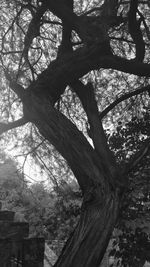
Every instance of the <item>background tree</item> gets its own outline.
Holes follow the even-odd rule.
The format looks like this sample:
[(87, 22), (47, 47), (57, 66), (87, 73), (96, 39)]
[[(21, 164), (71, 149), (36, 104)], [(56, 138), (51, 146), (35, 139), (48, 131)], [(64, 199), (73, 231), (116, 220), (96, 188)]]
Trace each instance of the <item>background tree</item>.
[(15, 211), (15, 221), (28, 221), (30, 226), (29, 231), (30, 236), (35, 237), (44, 236), (49, 245), (53, 248), (58, 255), (59, 255), (66, 240), (69, 236), (77, 222), (80, 213), (81, 199), (81, 194), (76, 184), (75, 183), (69, 184), (63, 182), (62, 185), (59, 185), (59, 190), (48, 189), (44, 184), (40, 182), (36, 182), (29, 184), (22, 173), (18, 169), (17, 163), (8, 156), (2, 152), (0, 154), (0, 200), (2, 203), (2, 209)]
[[(52, 144), (65, 160), (76, 178), (82, 191), (83, 199), (80, 218), (77, 226), (67, 242), (55, 266), (69, 266), (73, 267), (88, 266), (99, 266), (105, 251), (120, 212), (123, 208), (124, 195), (130, 183), (129, 174), (132, 170), (149, 151), (149, 136), (145, 135), (145, 140), (138, 147), (132, 148), (132, 159), (126, 152), (123, 165), (118, 163), (114, 154), (110, 149), (104, 129), (111, 127), (111, 131), (115, 130), (118, 119), (123, 122), (131, 120), (134, 115), (141, 116), (141, 112), (144, 107), (148, 107), (150, 90), (149, 83), (150, 70), (149, 59), (149, 1), (132, 0), (128, 1), (109, 0), (101, 1), (34, 0), (3, 1), (1, 8), (1, 72), (1, 110), (4, 120), (0, 125), (1, 134), (13, 128), (29, 123), (29, 127), (22, 138), (22, 147), (30, 147), (32, 153), (37, 157), (36, 147), (45, 157), (47, 151), (52, 159), (51, 163), (55, 165), (54, 156)], [(62, 158), (56, 167), (64, 165)], [(52, 179), (57, 185), (56, 179)]]
[[(130, 183), (126, 191), (123, 209), (119, 220), (117, 225), (116, 236), (114, 236), (114, 249), (111, 250), (110, 255), (114, 255), (116, 259), (118, 258), (121, 264), (120, 266), (144, 266), (145, 262), (150, 260), (149, 254), (150, 244), (149, 240), (150, 232), (149, 223), (150, 219), (149, 215), (150, 205), (149, 197), (150, 187), (150, 180), (149, 182), (150, 170), (149, 166), (150, 158), (150, 150), (145, 157), (133, 168), (129, 176)], [(120, 162), (127, 157), (126, 152), (131, 159), (132, 157), (133, 149), (137, 149), (144, 141), (147, 136), (149, 136), (150, 130), (150, 114), (148, 109), (144, 109), (142, 113), (140, 118), (134, 117), (123, 127), (120, 121), (116, 132), (112, 134), (109, 139), (110, 145), (116, 155), (118, 161)]]

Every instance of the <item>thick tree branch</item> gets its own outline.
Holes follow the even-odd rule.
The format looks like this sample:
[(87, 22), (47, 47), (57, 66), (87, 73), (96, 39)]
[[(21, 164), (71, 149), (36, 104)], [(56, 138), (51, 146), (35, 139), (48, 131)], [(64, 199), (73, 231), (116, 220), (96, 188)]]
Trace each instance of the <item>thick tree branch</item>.
[(28, 122), (26, 118), (23, 117), (23, 118), (17, 120), (13, 122), (8, 123), (4, 123), (0, 122), (0, 135), (3, 134), (3, 133), (8, 131), (9, 130), (22, 126)]
[(115, 179), (117, 174), (117, 168), (115, 160), (113, 155), (108, 146), (106, 137), (103, 128), (99, 115), (99, 112), (97, 106), (96, 99), (95, 101), (94, 89), (91, 83), (89, 83), (85, 86), (82, 82), (78, 81), (76, 81), (72, 86), (74, 90), (77, 94), (80, 100), (87, 115), (89, 124), (90, 126), (90, 136), (93, 141), (93, 142), (95, 149), (98, 154), (103, 165), (103, 167), (106, 173), (108, 173), (108, 177), (110, 177), (110, 179)]
[[(34, 37), (38, 36), (44, 12), (40, 9), (46, 4), (45, 10), (49, 9), (55, 15), (61, 19), (63, 28), (62, 31), (62, 50), (55, 61), (51, 62), (47, 69), (38, 76), (37, 80), (31, 82), (30, 86), (26, 89), (16, 83), (17, 79), (13, 79), (7, 75), (6, 76), (10, 83), (10, 87), (20, 98), (23, 104), (25, 119), (23, 118), (9, 126), (3, 123), (0, 124), (1, 132), (15, 127), (15, 123), (18, 125), (29, 121), (35, 124), (39, 131), (45, 139), (49, 141), (66, 160), (76, 177), (83, 192), (83, 202), (80, 221), (74, 233), (69, 240), (67, 246), (55, 266), (60, 267), (89, 267), (93, 266), (98, 267), (105, 251), (116, 221), (120, 207), (121, 191), (118, 180), (121, 180), (122, 172), (119, 173), (114, 159), (109, 150), (103, 129), (94, 95), (94, 91), (91, 84), (84, 85), (77, 80), (92, 70), (97, 70), (101, 68), (108, 69), (112, 69), (141, 76), (150, 77), (150, 64), (144, 64), (141, 62), (145, 56), (139, 54), (139, 49), (141, 49), (141, 38), (139, 45), (136, 38), (140, 38), (140, 33), (135, 37), (131, 29), (130, 33), (136, 46), (136, 60), (129, 60), (114, 56), (110, 48), (109, 31), (115, 24), (118, 9), (117, 3), (122, 4), (117, 0), (108, 0), (100, 1), (101, 8), (100, 12), (91, 16), (82, 15), (78, 16), (73, 11), (72, 4), (72, 0), (43, 0), (39, 1), (35, 1), (33, 9), (31, 8), (32, 19), (27, 31), (28, 17), (24, 20), (19, 17), (20, 22), (10, 29), (13, 32), (7, 35), (7, 48), (13, 40), (17, 48), (19, 45), (19, 38), (22, 34), (18, 34), (16, 25), (23, 25), (19, 27), (27, 32), (24, 40), (26, 61), (30, 64), (28, 61), (28, 51)], [(86, 138), (71, 121), (53, 106), (68, 85), (76, 86), (75, 89), (87, 114), (88, 119), (90, 126), (90, 133), (95, 147), (90, 145)], [(73, 50), (70, 42), (72, 30), (80, 36), (82, 46)], [(50, 48), (47, 40), (45, 43), (40, 42), (46, 60), (46, 55)], [(126, 27), (120, 27), (118, 34), (129, 36)], [(35, 65), (37, 72), (52, 58), (50, 56), (44, 63)], [(15, 63), (15, 59), (11, 54), (9, 58), (10, 64), (10, 69)], [(141, 159), (141, 154), (129, 168), (130, 171)], [(60, 36), (60, 33), (57, 27), (55, 32), (50, 32)], [(117, 53), (121, 47), (116, 46), (113, 50)], [(32, 59), (37, 57), (37, 52), (31, 54)], [(140, 153), (145, 156), (147, 147)], [(134, 13), (134, 22), (137, 23), (136, 18), (136, 13)], [(39, 2), (39, 8), (35, 14), (34, 13)], [(54, 47), (50, 53), (51, 54), (56, 51)], [(123, 15), (127, 12), (125, 7), (123, 11)], [(30, 6), (32, 1), (27, 0)], [(50, 27), (45, 30), (49, 33)], [(26, 66), (22, 66), (24, 70)]]
[(38, 7), (36, 12), (32, 12), (33, 18), (31, 20), (30, 24), (29, 24), (27, 32), (25, 36), (24, 43), (24, 48), (23, 55), (28, 64), (29, 63), (28, 56), (28, 51), (32, 43), (33, 39), (39, 35), (40, 35), (40, 29), (41, 23), (41, 19), (47, 8), (47, 6), (44, 1), (41, 6)]
[[(148, 39), (150, 40), (150, 30), (147, 24), (145, 19), (147, 18), (144, 18), (143, 14), (138, 10), (137, 11), (140, 17), (141, 23), (142, 21), (145, 28), (146, 34)], [(146, 43), (145, 42), (145, 44), (146, 44)]]
[(140, 20), (138, 21), (136, 17), (137, 10), (138, 6), (138, 0), (131, 0), (130, 3), (130, 9), (128, 15), (128, 19), (129, 31), (134, 42), (136, 47), (136, 57), (135, 59), (141, 62), (143, 61), (145, 54), (145, 45), (142, 34), (140, 27)]
[(49, 9), (64, 22), (68, 25), (69, 25), (71, 29), (76, 31), (76, 32), (84, 43), (88, 44), (92, 44), (94, 39), (95, 40), (96, 40), (98, 36), (98, 42), (102, 43), (107, 40), (108, 42), (108, 36), (107, 29), (111, 26), (112, 22), (112, 17), (114, 21), (114, 16), (116, 16), (116, 6), (118, 1), (116, 0), (105, 0), (104, 4), (101, 7), (101, 12), (99, 18), (97, 17), (91, 19), (90, 17), (84, 15), (82, 16), (78, 16), (70, 9), (67, 1), (66, 0), (62, 0), (61, 2), (58, 0), (52, 1), (54, 0), (49, 0), (48, 5)]
[[(72, 52), (72, 50), (71, 35), (72, 29), (69, 24), (64, 21), (62, 21), (62, 39), (61, 44), (58, 51), (58, 55), (57, 56), (63, 55), (63, 54), (67, 53)], [(73, 12), (73, 0), (65, 0), (65, 2), (69, 9)]]
[(105, 0), (103, 5), (102, 8), (103, 8), (102, 11), (102, 16), (105, 17), (106, 20), (112, 18), (110, 19), (114, 18), (118, 17), (117, 16), (118, 0)]
[(109, 112), (120, 103), (123, 101), (132, 97), (140, 94), (147, 91), (150, 95), (150, 85), (143, 87), (136, 90), (132, 92), (128, 93), (125, 94), (118, 98), (112, 103), (104, 110), (100, 113), (100, 119), (101, 119), (105, 116), (106, 116), (108, 112)]
[(84, 136), (70, 120), (66, 118), (63, 114), (54, 108), (49, 102), (50, 101), (45, 100), (43, 105), (43, 100), (33, 95), (30, 97), (30, 101), (25, 102), (26, 110), (26, 115), (28, 119), (36, 125), (43, 137), (50, 141), (60, 153), (67, 161), (72, 170), (77, 178), (82, 190), (84, 192), (96, 183), (102, 183), (103, 185), (105, 179), (101, 173), (100, 177), (97, 173), (102, 172), (102, 168), (101, 163), (97, 158), (95, 151), (89, 143)]
[(41, 96), (44, 95), (47, 97), (49, 96), (54, 103), (59, 99), (60, 95), (64, 92), (64, 88), (68, 85), (72, 83), (77, 80), (90, 71), (94, 69), (106, 68), (107, 69), (113, 69), (136, 75), (148, 77), (150, 76), (150, 64), (136, 62), (132, 60), (128, 60), (117, 56), (109, 55), (105, 55), (106, 51), (105, 52), (105, 47), (99, 45), (94, 48), (90, 48), (86, 47), (79, 49), (70, 54), (66, 54), (51, 63), (47, 69), (39, 75), (38, 79), (29, 86), (29, 91), (30, 89)]
[(146, 77), (150, 77), (150, 64), (146, 63), (144, 63), (138, 62), (134, 60), (130, 60), (117, 56), (105, 56), (100, 58), (99, 59), (99, 68), (113, 69), (115, 70), (122, 71), (122, 72), (136, 75), (140, 77), (144, 76)]
[(82, 26), (79, 24), (81, 24), (81, 20), (70, 8), (67, 4), (66, 0), (62, 0), (62, 1), (57, 0), (53, 1), (54, 0), (49, 0), (47, 4), (48, 4), (48, 7), (51, 12), (58, 17), (65, 23), (69, 25), (71, 29), (76, 31), (82, 39), (84, 39), (83, 32), (83, 31), (82, 27), (84, 28), (82, 23)]
[(12, 75), (6, 70), (4, 70), (4, 72), (5, 76), (9, 83), (9, 87), (11, 88), (13, 92), (17, 94), (18, 97), (22, 100), (23, 100), (25, 95), (25, 91), (23, 87), (15, 81), (14, 77), (11, 77), (14, 75)]

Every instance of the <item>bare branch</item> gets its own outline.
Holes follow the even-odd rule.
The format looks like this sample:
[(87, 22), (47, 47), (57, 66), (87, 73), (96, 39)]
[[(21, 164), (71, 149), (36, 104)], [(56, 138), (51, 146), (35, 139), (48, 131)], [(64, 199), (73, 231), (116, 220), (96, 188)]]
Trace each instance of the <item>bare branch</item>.
[[(72, 51), (71, 35), (72, 29), (69, 24), (64, 21), (62, 21), (62, 27), (63, 25), (62, 32), (62, 39), (60, 47), (59, 45), (58, 56), (63, 54), (67, 52), (68, 53)], [(68, 0), (65, 0), (66, 4), (71, 11), (73, 12), (73, 0), (70, 0), (68, 3)]]
[[(133, 60), (128, 60), (117, 56), (111, 55), (105, 55), (105, 46), (103, 49), (99, 46), (100, 47), (90, 48), (86, 47), (78, 49), (68, 54), (67, 53), (59, 58), (59, 57), (49, 65), (47, 69), (40, 74), (35, 82), (31, 83), (30, 87), (35, 93), (42, 95), (46, 95), (46, 97), (51, 97), (54, 103), (59, 99), (60, 95), (64, 92), (64, 88), (68, 85), (73, 83), (91, 70), (100, 68), (113, 69), (136, 75), (148, 77), (150, 76), (150, 64), (138, 62)], [(55, 72), (53, 71), (55, 67)]]
[(144, 25), (147, 36), (147, 37), (150, 41), (150, 31), (148, 26), (142, 13), (138, 10), (137, 11), (138, 13), (142, 22), (143, 22), (143, 26)]
[(54, 0), (56, 1), (49, 0), (48, 5), (48, 7), (52, 13), (61, 19), (61, 20), (70, 26), (70, 28), (74, 30), (80, 35), (79, 24), (79, 18), (68, 6), (66, 1), (64, 0), (60, 1), (58, 0)]
[(47, 8), (47, 7), (44, 3), (40, 6), (39, 6), (36, 13), (34, 13), (34, 15), (29, 25), (28, 30), (25, 37), (24, 42), (24, 50), (23, 55), (24, 53), (25, 61), (26, 59), (28, 64), (28, 51), (33, 40), (33, 39), (39, 35), (40, 35), (40, 31), (41, 19)]
[(142, 34), (140, 27), (140, 23), (142, 23), (136, 19), (136, 15), (138, 7), (138, 0), (131, 0), (129, 13), (128, 15), (129, 27), (129, 31), (134, 42), (136, 47), (136, 57), (135, 59), (140, 61), (142, 62), (144, 58), (145, 54), (145, 45)]
[[(71, 28), (69, 29), (76, 31), (76, 32), (84, 43), (89, 44), (93, 44), (94, 39), (101, 43), (105, 42), (109, 40), (108, 35), (106, 28), (107, 28), (111, 27), (112, 21), (112, 16), (114, 22), (114, 16), (116, 16), (116, 5), (118, 1), (119, 0), (105, 0), (104, 5), (102, 5), (102, 9), (100, 15), (96, 17), (92, 17), (84, 15), (78, 16), (69, 8), (65, 0), (60, 1), (58, 0), (52, 1), (52, 0), (48, 2), (48, 6), (51, 12), (57, 16)], [(109, 16), (109, 20), (108, 17), (106, 20), (106, 16)], [(99, 36), (96, 34), (99, 33)]]
[(22, 8), (20, 8), (20, 9), (17, 14), (17, 15), (13, 20), (11, 24), (8, 28), (4, 34), (2, 38), (2, 51), (4, 48), (5, 41), (7, 34), (8, 36), (9, 31), (13, 29), (15, 23), (18, 19), (22, 11)]
[(148, 92), (150, 93), (150, 85), (143, 87), (136, 90), (132, 92), (128, 93), (127, 93), (123, 95), (117, 99), (112, 103), (104, 110), (100, 113), (100, 117), (101, 119), (117, 105), (123, 101), (132, 97), (140, 94), (147, 91)]
[(13, 92), (15, 92), (20, 99), (23, 100), (23, 99), (25, 95), (25, 91), (23, 87), (15, 81), (14, 77), (11, 76), (9, 72), (5, 69), (4, 68), (4, 73), (7, 80), (9, 81), (9, 85)]
[(26, 118), (25, 120), (24, 116), (23, 118), (17, 120), (13, 122), (7, 123), (5, 123), (1, 122), (0, 125), (0, 135), (3, 134), (3, 133), (15, 128), (22, 126), (28, 122)]
[(0, 54), (4, 55), (13, 54), (20, 54), (24, 51), (21, 50), (17, 50), (19, 51), (8, 51), (6, 52), (0, 51)]
[(109, 56), (106, 56), (99, 58), (99, 67), (109, 69), (113, 69), (124, 72), (124, 73), (128, 73), (132, 74), (137, 75), (140, 77), (144, 76), (146, 77), (150, 77), (150, 64), (146, 63), (142, 63), (134, 60), (130, 60), (117, 56), (113, 55), (115, 56), (107, 55)]
[(28, 52), (34, 38), (41, 34), (40, 33), (41, 19), (43, 15), (47, 9), (47, 4), (46, 6), (45, 1), (42, 5), (37, 8), (37, 13), (36, 11), (33, 15), (33, 17), (29, 25), (28, 30), (25, 36), (24, 43), (24, 50), (22, 56), (23, 56), (31, 71), (33, 80), (35, 79), (34, 76), (34, 69), (32, 65), (30, 63), (28, 56)]
[[(67, 161), (69, 165), (76, 177), (83, 191), (86, 190), (85, 188), (91, 187), (91, 183), (100, 182), (104, 182), (104, 177), (97, 176), (97, 174), (102, 167), (100, 161), (97, 166), (97, 156), (95, 151), (84, 136), (72, 122), (60, 112), (53, 107), (47, 100), (43, 101), (43, 99), (34, 97), (31, 101), (26, 103), (26, 117), (29, 113), (29, 118), (32, 113), (32, 121), (38, 129), (41, 135), (53, 145), (55, 146), (58, 151)], [(86, 176), (86, 185), (84, 182)]]
[(54, 20), (50, 20), (42, 17), (41, 20), (42, 25), (43, 24), (47, 24), (56, 25), (62, 26), (62, 23), (58, 21)]
[(106, 172), (109, 172), (108, 177), (112, 177), (110, 178), (112, 179), (116, 178), (116, 172), (117, 168), (115, 160), (113, 155), (108, 146), (107, 141), (99, 115), (99, 111), (98, 110), (97, 105), (94, 94), (94, 89), (91, 83), (89, 83), (85, 86), (82, 82), (78, 81), (74, 83), (73, 82), (72, 86), (74, 90), (77, 94), (80, 100), (87, 115), (90, 127), (89, 133), (94, 145), (95, 149), (99, 156), (102, 164), (105, 169)]

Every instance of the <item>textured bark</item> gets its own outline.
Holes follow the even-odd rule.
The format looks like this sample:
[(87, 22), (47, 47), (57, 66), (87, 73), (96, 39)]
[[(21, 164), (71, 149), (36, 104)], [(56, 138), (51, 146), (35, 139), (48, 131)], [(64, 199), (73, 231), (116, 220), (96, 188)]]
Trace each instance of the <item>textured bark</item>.
[(105, 178), (101, 173), (101, 178), (97, 175), (102, 169), (101, 163), (98, 159), (95, 151), (91, 145), (88, 142), (84, 136), (70, 120), (65, 117), (62, 113), (57, 110), (48, 102), (44, 101), (41, 99), (32, 95), (32, 97), (27, 99), (25, 106), (25, 113), (27, 117), (31, 121), (36, 125), (40, 132), (47, 140), (51, 142), (60, 153), (67, 161), (75, 175), (83, 191), (89, 187), (96, 182), (104, 183)]
[[(11, 89), (16, 93), (23, 103), (24, 117), (16, 122), (8, 125), (1, 123), (2, 132), (30, 121), (35, 124), (42, 136), (50, 142), (66, 160), (78, 181), (83, 193), (83, 202), (80, 221), (64, 248), (60, 257), (54, 267), (98, 267), (102, 259), (120, 210), (121, 192), (119, 181), (123, 179), (121, 173), (116, 164), (115, 159), (109, 149), (96, 102), (93, 88), (90, 84), (84, 85), (79, 79), (92, 70), (101, 68), (118, 70), (124, 72), (141, 76), (149, 77), (150, 73), (150, 65), (146, 63), (142, 63), (145, 53), (145, 49), (141, 33), (140, 25), (137, 25), (137, 21), (136, 17), (138, 1), (131, 0), (128, 19), (129, 21), (129, 31), (134, 43), (136, 47), (136, 60), (129, 60), (113, 54), (108, 36), (108, 31), (115, 25), (119, 26), (122, 21), (117, 15), (119, 0), (105, 0), (100, 7), (98, 15), (94, 16), (92, 12), (90, 17), (85, 14), (80, 16), (74, 12), (73, 8), (74, 0), (50, 0), (43, 1), (33, 16), (28, 28), (24, 42), (24, 58), (29, 65), (32, 73), (32, 67), (28, 58), (28, 52), (34, 38), (40, 34), (40, 21), (46, 9), (48, 9), (61, 20), (62, 26), (62, 41), (59, 47), (57, 57), (30, 85), (26, 90), (13, 79), (5, 72), (6, 77), (10, 82)], [(92, 147), (84, 136), (71, 121), (68, 120), (64, 115), (54, 108), (54, 104), (58, 101), (68, 85), (71, 86), (78, 96), (86, 113), (90, 129), (91, 138), (94, 143)], [(81, 48), (73, 49), (71, 37), (72, 31), (75, 31), (82, 43)]]
[(106, 55), (105, 46), (97, 45), (91, 48), (82, 48), (78, 50), (73, 53), (69, 53), (69, 55), (65, 55), (52, 62), (47, 69), (40, 74), (38, 78), (35, 82), (31, 83), (31, 86), (27, 89), (33, 91), (39, 96), (45, 95), (49, 96), (54, 103), (58, 100), (60, 96), (64, 91), (67, 85), (72, 83), (90, 71), (94, 69), (104, 68), (107, 69), (113, 69), (136, 75), (142, 76), (149, 77), (150, 69), (149, 64), (133, 61), (135, 60), (128, 60), (117, 56), (111, 55)]
[(118, 198), (115, 194), (110, 192), (106, 195), (102, 197), (101, 194), (101, 188), (97, 187), (92, 189), (91, 188), (91, 193), (92, 197), (86, 203), (86, 200), (83, 204), (81, 215), (79, 222), (75, 230), (71, 236), (63, 250), (61, 255), (58, 260), (54, 266), (57, 267), (82, 267), (84, 266), (89, 267), (93, 266), (95, 267), (99, 267), (100, 264), (103, 257), (112, 233), (117, 216), (118, 212)]
[(95, 267), (99, 266), (104, 254), (117, 218), (119, 210), (119, 189), (112, 184), (112, 176), (110, 172), (105, 169), (97, 152), (88, 142), (81, 132), (76, 127), (73, 123), (46, 101), (42, 106), (43, 101), (33, 94), (30, 99), (26, 103), (26, 115), (37, 127), (42, 135), (53, 144), (56, 148), (67, 161), (75, 175), (83, 192), (83, 203), (79, 222), (73, 234), (72, 234), (55, 266), (68, 267), (79, 267), (84, 266), (89, 267), (93, 266)]

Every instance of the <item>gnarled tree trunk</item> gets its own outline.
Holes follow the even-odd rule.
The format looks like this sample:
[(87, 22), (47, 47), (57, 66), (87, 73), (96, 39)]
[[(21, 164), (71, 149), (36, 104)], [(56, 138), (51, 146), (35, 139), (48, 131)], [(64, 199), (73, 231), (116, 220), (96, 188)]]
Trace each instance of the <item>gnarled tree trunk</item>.
[[(104, 163), (104, 159), (102, 160), (101, 155), (88, 142), (82, 133), (78, 130), (74, 124), (45, 100), (44, 106), (42, 104), (42, 100), (33, 94), (26, 102), (26, 115), (37, 127), (42, 135), (54, 145), (67, 161), (76, 177), (83, 192), (83, 201), (80, 219), (73, 233), (67, 242), (55, 266), (68, 267), (92, 267), (90, 266), (98, 267), (103, 257), (112, 233), (119, 211), (119, 189), (113, 180), (115, 178), (111, 172), (112, 166), (114, 171), (114, 167), (109, 161)], [(96, 129), (92, 130), (94, 135), (96, 133)], [(92, 111), (93, 117), (95, 113)], [(96, 123), (94, 119), (92, 123)]]
[(102, 199), (101, 196), (101, 191), (98, 186), (97, 188), (93, 189), (91, 193), (91, 200), (83, 203), (80, 220), (76, 228), (71, 236), (67, 242), (58, 260), (55, 265), (57, 267), (61, 266), (62, 267), (68, 266), (69, 267), (82, 267), (84, 266), (89, 267), (93, 266), (95, 267), (99, 267), (112, 233), (117, 216), (118, 212), (118, 204), (119, 202), (117, 197), (114, 192), (111, 192)]
[[(83, 193), (83, 201), (80, 219), (76, 228), (66, 244), (58, 260), (54, 267), (98, 267), (102, 259), (116, 222), (119, 211), (121, 207), (120, 202), (123, 183), (123, 176), (117, 165), (113, 155), (109, 149), (103, 128), (94, 93), (94, 89), (91, 83), (83, 84), (79, 79), (86, 75), (89, 71), (102, 68), (108, 69), (109, 68), (141, 76), (149, 77), (150, 73), (150, 67), (148, 63), (142, 63), (145, 55), (145, 47), (141, 33), (139, 21), (137, 18), (137, 13), (138, 1), (131, 0), (128, 17), (124, 18), (119, 8), (121, 1), (115, 0), (106, 0), (102, 2), (95, 15), (93, 10), (86, 14), (77, 15), (73, 10), (74, 0), (46, 0), (40, 2), (36, 9), (30, 5), (22, 5), (21, 8), (30, 9), (32, 17), (27, 29), (24, 39), (24, 47), (20, 60), (19, 67), (23, 66), (22, 59), (23, 57), (32, 74), (34, 68), (29, 61), (30, 53), (28, 53), (30, 49), (33, 41), (40, 33), (40, 28), (44, 21), (43, 16), (46, 11), (50, 11), (61, 20), (62, 38), (57, 52), (58, 52), (56, 59), (50, 63), (44, 71), (38, 75), (39, 67), (35, 67), (35, 71), (38, 77), (32, 81), (26, 89), (17, 81), (18, 76), (15, 77), (8, 72), (4, 66), (5, 74), (10, 83), (10, 88), (15, 92), (22, 102), (24, 117), (10, 124), (0, 123), (0, 134), (7, 130), (30, 121), (36, 126), (43, 137), (47, 139), (66, 160), (77, 180)], [(76, 93), (86, 114), (89, 127), (89, 135), (92, 141), (92, 146), (72, 122), (59, 111), (54, 106), (64, 92), (68, 85)], [(109, 36), (109, 30), (121, 25), (124, 21), (128, 21), (129, 31), (135, 45), (136, 54), (134, 60), (129, 60), (124, 57), (119, 56), (112, 51)], [(80, 42), (73, 44), (71, 35), (73, 31), (78, 35)], [(12, 22), (19, 21), (19, 16)], [(144, 91), (149, 90), (149, 87), (145, 87)]]

